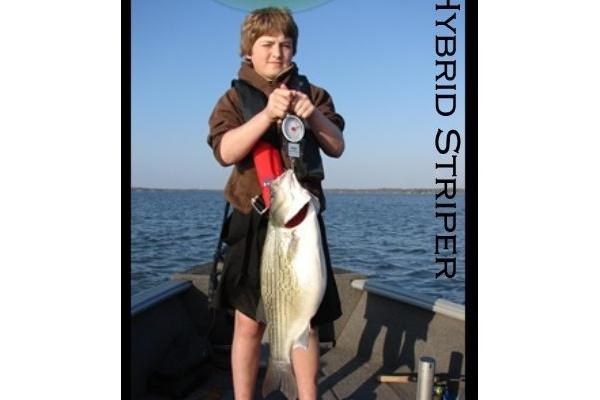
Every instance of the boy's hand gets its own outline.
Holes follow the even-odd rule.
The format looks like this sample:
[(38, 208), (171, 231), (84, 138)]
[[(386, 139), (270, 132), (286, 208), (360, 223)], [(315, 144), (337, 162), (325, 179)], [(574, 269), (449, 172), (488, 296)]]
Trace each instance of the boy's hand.
[(292, 91), (294, 97), (291, 103), (291, 107), (293, 112), (299, 117), (305, 119), (309, 118), (312, 115), (316, 108), (305, 93), (298, 91)]
[(276, 89), (269, 95), (268, 102), (264, 110), (270, 118), (274, 121), (278, 119), (282, 119), (286, 115), (290, 108), (290, 106), (293, 96), (293, 91), (289, 90), (285, 85), (286, 84), (281, 84), (279, 88)]

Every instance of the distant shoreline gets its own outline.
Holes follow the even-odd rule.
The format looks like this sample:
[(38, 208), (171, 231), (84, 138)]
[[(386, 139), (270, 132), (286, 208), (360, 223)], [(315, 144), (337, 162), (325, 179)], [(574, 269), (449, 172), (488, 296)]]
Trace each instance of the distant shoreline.
[[(325, 193), (393, 193), (416, 194), (432, 194), (437, 193), (440, 189), (430, 188), (376, 188), (370, 189), (366, 188), (362, 189), (350, 189), (330, 188), (332, 189), (324, 188)], [(222, 189), (183, 189), (161, 188), (132, 187), (131, 192), (222, 192)], [(464, 193), (464, 188), (456, 188), (457, 193)]]

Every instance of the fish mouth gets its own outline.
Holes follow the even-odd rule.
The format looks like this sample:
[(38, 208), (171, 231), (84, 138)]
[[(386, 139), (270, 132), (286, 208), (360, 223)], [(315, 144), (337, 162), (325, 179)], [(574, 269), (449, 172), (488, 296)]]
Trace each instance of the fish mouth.
[(302, 221), (303, 222), (307, 214), (309, 205), (308, 201), (300, 210), (285, 222), (284, 226), (287, 228), (292, 228), (299, 225)]

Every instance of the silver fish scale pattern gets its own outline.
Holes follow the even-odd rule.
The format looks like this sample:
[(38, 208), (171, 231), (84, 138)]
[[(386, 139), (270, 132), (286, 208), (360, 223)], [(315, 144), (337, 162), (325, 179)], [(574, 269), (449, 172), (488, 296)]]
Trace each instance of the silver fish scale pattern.
[(274, 360), (284, 360), (288, 361), (290, 356), (287, 352), (285, 340), (285, 334), (288, 330), (289, 320), (292, 315), (299, 289), (299, 285), (292, 267), (292, 263), (295, 253), (297, 239), (292, 232), (270, 226), (266, 243), (263, 250), (262, 275), (262, 283), (261, 288), (268, 325), (271, 355)]
[[(299, 288), (298, 282), (293, 270), (292, 265), (293, 258), (295, 254), (297, 239), (295, 235), (283, 235), (274, 228), (270, 238), (274, 243), (270, 248), (263, 252), (263, 258), (266, 258), (263, 263), (263, 277), (266, 278), (266, 285), (263, 285), (263, 294), (267, 304), (275, 305), (275, 301), (291, 304), (293, 301), (293, 296), (298, 292)], [(271, 248), (277, 254), (272, 254)]]

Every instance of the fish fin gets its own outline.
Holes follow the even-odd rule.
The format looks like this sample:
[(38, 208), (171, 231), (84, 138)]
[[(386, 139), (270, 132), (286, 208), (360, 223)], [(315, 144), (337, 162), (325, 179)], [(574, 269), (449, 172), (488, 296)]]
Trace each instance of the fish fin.
[(289, 399), (295, 400), (298, 394), (297, 391), (296, 381), (293, 373), (291, 364), (283, 362), (274, 362), (270, 360), (268, 364), (263, 384), (263, 389), (262, 391), (263, 397), (266, 397), (275, 390), (279, 390)]
[(294, 343), (293, 348), (294, 349), (298, 348), (302, 348), (307, 351), (309, 343), (310, 323), (305, 330), (301, 333)]

